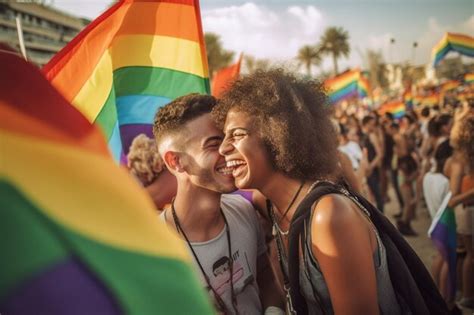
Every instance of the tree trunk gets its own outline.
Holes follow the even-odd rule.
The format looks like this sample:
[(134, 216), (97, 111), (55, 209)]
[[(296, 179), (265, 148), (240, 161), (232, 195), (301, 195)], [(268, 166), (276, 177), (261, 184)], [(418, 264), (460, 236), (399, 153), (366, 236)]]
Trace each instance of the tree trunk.
[(333, 54), (333, 57), (334, 71), (336, 77), (338, 74), (338, 70), (337, 59), (335, 54)]
[(306, 64), (307, 75), (310, 77), (311, 75), (311, 65), (309, 62), (307, 63)]

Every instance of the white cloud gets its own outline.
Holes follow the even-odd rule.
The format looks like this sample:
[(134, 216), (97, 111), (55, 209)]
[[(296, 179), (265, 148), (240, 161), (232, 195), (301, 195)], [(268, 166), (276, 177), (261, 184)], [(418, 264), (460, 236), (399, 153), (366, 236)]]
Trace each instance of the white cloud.
[(219, 34), (225, 48), (260, 58), (268, 58), (281, 60), (294, 58), (299, 48), (306, 44), (315, 44), (319, 39), (325, 27), (325, 20), (320, 10), (314, 6), (292, 6), (284, 10), (280, 11), (261, 5), (249, 2), (239, 6), (232, 6), (207, 10), (203, 10), (202, 15), (204, 31)]

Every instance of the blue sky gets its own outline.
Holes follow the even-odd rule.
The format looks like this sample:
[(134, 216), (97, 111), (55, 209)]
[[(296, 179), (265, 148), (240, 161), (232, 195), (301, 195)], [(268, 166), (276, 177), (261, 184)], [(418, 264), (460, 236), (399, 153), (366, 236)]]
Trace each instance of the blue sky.
[[(412, 62), (422, 64), (429, 62), (431, 49), (446, 31), (464, 33), (474, 36), (474, 0), (365, 0), (281, 1), (201, 0), (201, 6), (204, 30), (220, 34), (225, 48), (262, 58), (268, 58), (278, 61), (294, 60), (299, 47), (305, 44), (315, 44), (327, 26), (341, 26), (350, 33), (351, 55), (340, 61), (340, 68), (365, 65), (365, 53), (367, 49), (380, 51), (387, 62)], [(95, 0), (56, 0), (53, 5), (74, 14), (93, 18), (99, 15), (111, 1)], [(331, 60), (327, 57), (322, 67), (328, 71), (331, 67)], [(414, 51), (412, 47), (414, 41), (418, 42), (418, 48)], [(395, 38), (395, 44), (390, 44), (390, 38)]]

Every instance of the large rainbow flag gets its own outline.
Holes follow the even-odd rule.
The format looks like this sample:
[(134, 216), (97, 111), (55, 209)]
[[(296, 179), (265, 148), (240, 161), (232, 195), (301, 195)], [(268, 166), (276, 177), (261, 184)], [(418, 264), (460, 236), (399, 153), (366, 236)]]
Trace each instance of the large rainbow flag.
[(152, 124), (156, 110), (175, 98), (192, 92), (203, 93), (210, 93), (207, 61), (201, 23), (199, 4), (198, 0), (122, 0), (114, 5), (90, 24), (72, 41), (55, 56), (43, 69), (46, 76), (65, 98), (80, 110), (88, 120), (100, 126), (107, 140), (115, 160), (124, 158), (134, 137), (142, 132), (152, 138)]
[(11, 54), (0, 53), (0, 139), (2, 147), (0, 159), (0, 250), (3, 256), (0, 271), (0, 314), (102, 314), (211, 314), (212, 310), (202, 287), (192, 270), (191, 261), (184, 244), (159, 221), (152, 202), (149, 197), (128, 174), (113, 161), (100, 130), (86, 119), (55, 90), (36, 67)]
[(324, 86), (328, 91), (329, 98), (332, 103), (336, 103), (342, 100), (347, 99), (353, 97), (358, 97), (362, 98), (367, 97), (370, 93), (370, 88), (368, 80), (362, 73), (359, 69), (353, 69), (355, 70), (350, 70), (340, 75), (333, 78), (329, 79), (324, 82)]
[(455, 51), (463, 55), (467, 56), (474, 57), (474, 37), (462, 34), (451, 33), (447, 32), (443, 37), (434, 47), (432, 51), (432, 55), (433, 65), (435, 66), (451, 51)]

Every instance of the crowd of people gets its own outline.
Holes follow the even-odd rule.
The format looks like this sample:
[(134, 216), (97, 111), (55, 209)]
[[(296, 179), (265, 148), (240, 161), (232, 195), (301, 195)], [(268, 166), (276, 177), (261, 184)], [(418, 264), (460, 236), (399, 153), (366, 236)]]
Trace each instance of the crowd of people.
[[(408, 109), (402, 119), (396, 119), (389, 113), (382, 114), (369, 107), (350, 113), (329, 104), (322, 84), (276, 69), (252, 74), (237, 80), (219, 100), (207, 95), (192, 94), (181, 97), (159, 109), (154, 120), (154, 140), (141, 135), (134, 140), (128, 156), (129, 168), (151, 195), (159, 212), (159, 217), (186, 242), (194, 259), (197, 271), (217, 311), (226, 314), (453, 314), (461, 312), (449, 287), (446, 253), (439, 251), (434, 259), (430, 274), (402, 236), (413, 237), (428, 231), (415, 231), (411, 223), (417, 216), (417, 209), (426, 206), (433, 219), (447, 207), (456, 213), (459, 274), (458, 289), (460, 306), (474, 308), (473, 248), (472, 237), (474, 193), (474, 106), (467, 100), (454, 106), (437, 106)], [(385, 205), (390, 199), (390, 186), (399, 206), (395, 228), (384, 214)]]

